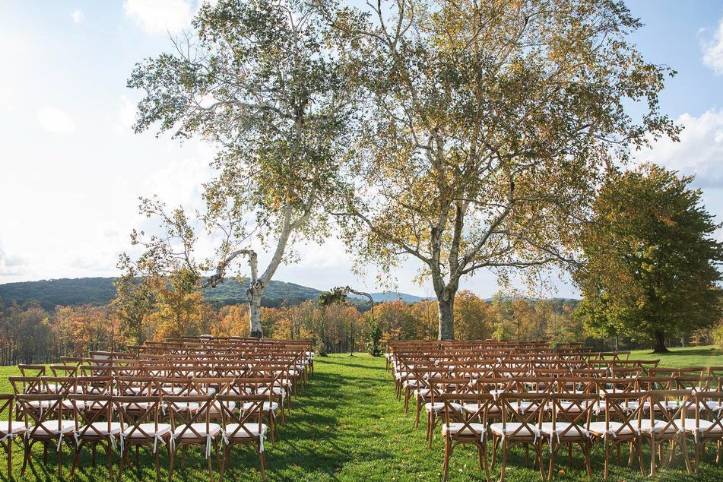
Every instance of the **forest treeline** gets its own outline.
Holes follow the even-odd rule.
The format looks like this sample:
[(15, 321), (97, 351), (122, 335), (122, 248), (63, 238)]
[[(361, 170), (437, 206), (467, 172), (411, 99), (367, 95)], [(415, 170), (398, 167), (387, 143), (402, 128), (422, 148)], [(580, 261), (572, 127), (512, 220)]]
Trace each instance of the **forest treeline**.
[[(0, 302), (0, 364), (10, 364), (58, 361), (61, 356), (82, 354), (88, 351), (116, 349), (148, 339), (155, 340), (170, 336), (208, 334), (219, 336), (249, 336), (249, 310), (245, 303), (216, 307), (197, 293), (190, 292), (173, 299), (169, 293), (161, 294), (154, 305), (143, 315), (140, 334), (130, 335), (122, 305), (114, 303), (103, 305), (58, 306), (48, 311), (35, 301), (21, 304)], [(273, 338), (294, 339), (305, 338), (314, 340), (315, 348), (321, 352), (344, 352), (352, 348), (357, 351), (367, 350), (373, 330), (378, 326), (382, 347), (389, 339), (436, 339), (438, 335), (438, 309), (435, 301), (422, 301), (412, 304), (401, 301), (390, 301), (376, 304), (373, 309), (360, 310), (357, 305), (347, 302), (323, 305), (316, 300), (308, 300), (295, 306), (262, 307), (262, 322), (265, 334)], [(535, 300), (497, 296), (490, 300), (485, 300), (466, 290), (457, 296), (455, 315), (460, 339), (500, 339), (576, 341), (584, 340), (582, 324), (573, 317), (576, 300)]]

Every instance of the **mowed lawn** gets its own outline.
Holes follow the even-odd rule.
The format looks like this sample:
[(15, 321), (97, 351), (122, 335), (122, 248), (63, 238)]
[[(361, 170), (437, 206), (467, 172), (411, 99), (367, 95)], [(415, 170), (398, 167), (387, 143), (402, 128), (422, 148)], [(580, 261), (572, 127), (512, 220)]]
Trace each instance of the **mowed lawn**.
[[(401, 402), (395, 399), (391, 375), (384, 370), (384, 359), (361, 354), (351, 357), (347, 354), (316, 358), (315, 372), (309, 384), (293, 400), (293, 407), (286, 424), (279, 428), (280, 441), (267, 444), (267, 480), (312, 481), (433, 481), (440, 479), (444, 445), (438, 432), (431, 450), (426, 447), (423, 427), (413, 429), (413, 411), (404, 415)], [(723, 353), (714, 347), (675, 350), (661, 359), (661, 366), (697, 365), (723, 365)], [(455, 449), (450, 468), (450, 480), (463, 481), (484, 480), (477, 464), (476, 451), (466, 446)], [(711, 452), (696, 476), (687, 476), (681, 459), (674, 460), (672, 467), (660, 470), (657, 480), (723, 480), (723, 468), (714, 466), (713, 456)], [(260, 480), (255, 453), (249, 447), (234, 449), (231, 468), (226, 473), (226, 480)], [(198, 447), (181, 454), (186, 466), (177, 468), (175, 480), (207, 480), (206, 461)], [(523, 450), (515, 449), (508, 465), (507, 478), (512, 481), (540, 481), (538, 471), (531, 466), (525, 466)], [(579, 480), (585, 478), (582, 456), (576, 450), (572, 464), (568, 464), (566, 455), (561, 458), (556, 480)], [(107, 480), (108, 474), (104, 467), (104, 455), (99, 453), (98, 468), (92, 468), (90, 457), (86, 452), (82, 459), (83, 470), (75, 476), (80, 480)], [(151, 480), (156, 477), (151, 457), (141, 455), (141, 471), (127, 470), (122, 474), (122, 480)], [(55, 480), (54, 452), (46, 465), (40, 464), (41, 449), (35, 451), (37, 474), (27, 473), (26, 480)], [(610, 481), (651, 480), (640, 475), (635, 465), (631, 467), (612, 465)], [(599, 446), (593, 453), (594, 479), (601, 478), (603, 461), (602, 450)], [(6, 377), (17, 372), (14, 368), (2, 367), (0, 371), (0, 390), (11, 391)], [(21, 452), (18, 447), (15, 452), (15, 475), (19, 476)], [(657, 358), (644, 351), (631, 353), (631, 358)], [(167, 478), (165, 449), (161, 458), (162, 480)], [(67, 479), (71, 456), (70, 450), (66, 448), (64, 456)], [(0, 463), (0, 481), (5, 477), (5, 466)]]

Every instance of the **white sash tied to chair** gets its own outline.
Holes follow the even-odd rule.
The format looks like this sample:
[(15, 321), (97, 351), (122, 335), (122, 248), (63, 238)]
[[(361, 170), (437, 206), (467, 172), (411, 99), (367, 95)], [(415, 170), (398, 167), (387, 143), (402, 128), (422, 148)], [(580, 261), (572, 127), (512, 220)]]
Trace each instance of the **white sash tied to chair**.
[(210, 433), (207, 433), (206, 436), (205, 456), (206, 456), (207, 460), (210, 456), (213, 440), (213, 438)]

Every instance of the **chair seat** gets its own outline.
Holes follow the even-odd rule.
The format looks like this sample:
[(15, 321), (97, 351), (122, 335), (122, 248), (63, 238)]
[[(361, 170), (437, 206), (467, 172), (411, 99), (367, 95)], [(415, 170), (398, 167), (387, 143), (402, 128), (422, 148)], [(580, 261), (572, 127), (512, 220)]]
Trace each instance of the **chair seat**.
[(416, 380), (407, 380), (403, 382), (403, 387), (408, 388), (412, 388), (417, 387), (419, 382)]
[(490, 425), (491, 432), (498, 435), (520, 437), (528, 438), (537, 436), (531, 429), (537, 427), (529, 424), (525, 425), (518, 422), (510, 422), (505, 424), (501, 423), (494, 423)]
[[(424, 404), (426, 412), (442, 412), (445, 406), (444, 402), (436, 402), (432, 403), (428, 402)], [(456, 402), (451, 402), (450, 406), (454, 411), (458, 412), (462, 412), (462, 405)]]
[[(225, 436), (233, 438), (254, 438), (259, 437), (259, 433), (266, 434), (268, 428), (266, 424), (248, 423), (242, 425), (237, 423), (234, 423), (225, 425)], [(238, 428), (242, 426), (244, 428)]]
[[(635, 422), (631, 422), (632, 428), (629, 424), (624, 426), (621, 422), (611, 421), (609, 423), (609, 433), (623, 435), (632, 435), (635, 433), (632, 427), (636, 427), (635, 426)], [(588, 429), (591, 434), (598, 436), (605, 436), (606, 432), (606, 425), (604, 421), (598, 421), (596, 422), (591, 422)]]
[(414, 394), (416, 398), (423, 398), (427, 396), (430, 392), (430, 389), (423, 388), (417, 389), (415, 389)]
[(547, 436), (551, 436), (553, 435), (559, 439), (557, 440), (576, 439), (588, 438), (588, 431), (583, 427), (579, 425), (566, 422), (556, 422), (554, 429), (554, 431), (552, 422), (543, 422), (540, 427), (540, 433)]
[(211, 405), (209, 406), (209, 410), (212, 412), (221, 412), (221, 403), (229, 410), (227, 411), (231, 411), (235, 410), (236, 406), (236, 402), (232, 401), (218, 402), (220, 401), (213, 401)]
[[(468, 413), (476, 413), (480, 410), (480, 406), (476, 403), (463, 403), (461, 409)], [(488, 406), (488, 413), (498, 413), (500, 410), (499, 406), (495, 405)]]
[(678, 432), (678, 427), (679, 421), (676, 421), (676, 423), (669, 424), (665, 421), (661, 420), (655, 420), (651, 423), (652, 422), (648, 419), (641, 420), (640, 429), (642, 433), (674, 433)]
[[(273, 386), (275, 387), (271, 387), (271, 393), (284, 397), (286, 396), (286, 389), (280, 386)], [(264, 387), (257, 389), (257, 394), (261, 395), (265, 395), (269, 393), (269, 388), (267, 387)]]
[(0, 438), (5, 435), (11, 434), (17, 434), (25, 432), (26, 428), (25, 423), (17, 421), (13, 421), (12, 426), (12, 431), (10, 431), (10, 425), (8, 421), (2, 420), (4, 421), (0, 421)]
[(152, 406), (154, 402), (122, 402), (119, 404), (129, 411), (142, 411), (146, 410)]
[(221, 431), (221, 425), (214, 423), (210, 423), (207, 430), (206, 423), (193, 423), (189, 425), (181, 425), (176, 427), (174, 431), (174, 437), (180, 437), (181, 439), (190, 438), (196, 438), (200, 436), (204, 437), (208, 435), (215, 438)]
[(706, 420), (698, 420), (698, 426), (696, 427), (696, 423), (695, 419), (688, 418), (685, 419), (684, 428), (686, 432), (691, 433), (696, 432), (696, 428), (699, 432), (704, 432), (712, 434), (723, 434), (723, 428), (721, 428), (721, 424), (716, 424), (713, 422)]
[(78, 431), (79, 434), (94, 435), (116, 435), (121, 433), (122, 427), (120, 423), (116, 422), (111, 422), (109, 425), (108, 422), (95, 422), (91, 424), (81, 427)]
[(448, 434), (453, 435), (472, 435), (479, 436), (486, 432), (485, 426), (480, 423), (473, 423), (467, 424), (456, 422), (455, 423), (443, 424), (442, 427), (442, 434), (444, 435)]
[(123, 432), (124, 437), (132, 438), (144, 438), (148, 436), (160, 436), (172, 433), (172, 428), (170, 424), (164, 423), (159, 423), (157, 427), (151, 422), (148, 423), (143, 423), (138, 425), (138, 429), (134, 430), (136, 426), (128, 426)]
[(200, 402), (175, 402), (169, 405), (176, 411), (183, 411), (191, 413), (198, 412), (201, 408), (203, 404)]
[(559, 406), (567, 413), (578, 413), (585, 410), (588, 407), (597, 403), (597, 402), (590, 400), (584, 400), (580, 403), (569, 401), (564, 400), (559, 402)]
[[(277, 411), (278, 407), (278, 402), (263, 402), (262, 411), (267, 412), (273, 412)], [(246, 411), (253, 408), (256, 404), (253, 402), (245, 402), (242, 406), (242, 411)]]
[(56, 420), (46, 420), (38, 424), (32, 429), (28, 429), (28, 433), (32, 436), (45, 436), (71, 433), (75, 431), (75, 422), (72, 420), (61, 420), (60, 423)]

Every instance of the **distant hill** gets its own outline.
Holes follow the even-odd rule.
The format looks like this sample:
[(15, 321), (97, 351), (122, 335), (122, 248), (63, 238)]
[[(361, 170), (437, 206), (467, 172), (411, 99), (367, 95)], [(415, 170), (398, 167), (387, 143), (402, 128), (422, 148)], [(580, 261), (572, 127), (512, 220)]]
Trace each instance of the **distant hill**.
[[(408, 303), (415, 303), (429, 298), (422, 297), (418, 296), (399, 292), (387, 291), (382, 292), (376, 292), (370, 293), (373, 299), (376, 303), (390, 301), (402, 301)], [(365, 300), (365, 297), (361, 297), (357, 295), (351, 295), (352, 298)]]
[[(0, 299), (7, 303), (15, 302), (21, 304), (34, 300), (49, 311), (58, 305), (78, 305), (82, 304), (105, 305), (115, 296), (114, 278), (91, 278), (60, 279), (0, 284)], [(271, 307), (300, 304), (305, 300), (317, 300), (322, 291), (313, 288), (281, 281), (273, 281), (266, 290), (262, 302), (263, 306)], [(207, 300), (214, 305), (238, 304), (247, 302), (245, 292), (247, 285), (236, 280), (229, 280), (214, 288), (206, 288), (204, 294)], [(371, 294), (376, 302), (400, 299), (411, 304), (424, 298), (403, 293), (389, 292), (380, 292)]]

